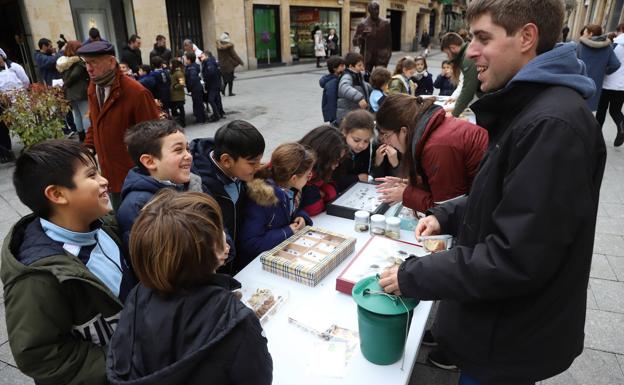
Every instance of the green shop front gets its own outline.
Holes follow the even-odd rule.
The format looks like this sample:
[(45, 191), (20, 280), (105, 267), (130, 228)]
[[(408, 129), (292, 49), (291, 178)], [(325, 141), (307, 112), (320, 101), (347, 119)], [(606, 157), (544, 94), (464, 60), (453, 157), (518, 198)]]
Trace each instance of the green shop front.
[(280, 30), (280, 23), (279, 6), (275, 5), (253, 5), (254, 32), (255, 55), (259, 65), (267, 65), (279, 63), (282, 61), (280, 46), (281, 39)]

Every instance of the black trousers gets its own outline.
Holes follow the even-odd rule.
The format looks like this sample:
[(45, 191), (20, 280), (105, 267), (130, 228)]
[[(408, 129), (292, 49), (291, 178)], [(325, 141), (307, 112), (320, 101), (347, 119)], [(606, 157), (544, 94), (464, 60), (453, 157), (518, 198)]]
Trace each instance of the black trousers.
[(229, 93), (231, 96), (232, 92), (234, 77), (234, 72), (231, 73), (222, 73), (223, 83), (221, 91), (224, 95), (225, 93), (226, 87), (230, 88), (229, 89)]
[(212, 111), (212, 118), (217, 118), (221, 117), (223, 109), (220, 103), (221, 98), (220, 95), (220, 89), (208, 88), (206, 91), (207, 99), (207, 103), (209, 104)]
[(186, 127), (185, 111), (184, 107), (185, 103), (184, 101), (176, 101), (170, 103), (171, 113), (174, 118), (178, 120), (179, 124), (183, 127)]
[(622, 107), (624, 104), (624, 91), (618, 91), (602, 89), (602, 91), (597, 110), (596, 117), (601, 127), (601, 129), (605, 121), (607, 108), (619, 131), (624, 119), (624, 115), (622, 112)]
[(196, 92), (191, 93), (193, 105), (193, 113), (195, 117), (197, 123), (205, 123), (206, 119), (205, 113), (205, 109), (202, 90), (201, 89)]
[[(0, 152), (11, 150), (12, 146), (10, 134), (10, 132), (8, 128), (4, 122), (0, 121)], [(0, 115), (4, 112), (4, 108), (0, 105)]]

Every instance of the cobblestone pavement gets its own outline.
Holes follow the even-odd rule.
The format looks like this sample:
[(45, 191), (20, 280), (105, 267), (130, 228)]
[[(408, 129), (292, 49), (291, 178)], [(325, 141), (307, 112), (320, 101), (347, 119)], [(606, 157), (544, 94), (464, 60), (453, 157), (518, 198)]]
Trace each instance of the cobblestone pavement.
[[(615, 150), (612, 145), (615, 134), (615, 124), (608, 118), (604, 129), (608, 152), (608, 157), (603, 183), (588, 297), (585, 348), (583, 353), (573, 364), (569, 370), (554, 378), (542, 382), (543, 385), (573, 385), (577, 384), (598, 385), (624, 384), (624, 184), (620, 179), (624, 174), (624, 147)], [(299, 139), (304, 133), (322, 123), (320, 104), (322, 90), (318, 85), (318, 80), (327, 70), (314, 68), (314, 64), (301, 64), (285, 67), (277, 67), (239, 73), (234, 85), (236, 96), (223, 98), (227, 119), (246, 119), (261, 130), (267, 142), (266, 157), (280, 143)], [(17, 198), (11, 182), (13, 167), (9, 165), (0, 165), (0, 235), (3, 239), (14, 222), (29, 211)], [(31, 380), (19, 372), (11, 355), (4, 318), (4, 305), (0, 296), (0, 385), (33, 384)], [(459, 373), (439, 370), (426, 364), (427, 348), (422, 347), (409, 385), (456, 385)], [(186, 130), (189, 139), (212, 136), (222, 122), (188, 126)], [(439, 72), (442, 55), (436, 54), (429, 58), (429, 68), (435, 77)], [(190, 98), (186, 104), (188, 121), (193, 121)], [(401, 53), (395, 53), (392, 64), (401, 57)], [(18, 152), (21, 145), (16, 142)]]

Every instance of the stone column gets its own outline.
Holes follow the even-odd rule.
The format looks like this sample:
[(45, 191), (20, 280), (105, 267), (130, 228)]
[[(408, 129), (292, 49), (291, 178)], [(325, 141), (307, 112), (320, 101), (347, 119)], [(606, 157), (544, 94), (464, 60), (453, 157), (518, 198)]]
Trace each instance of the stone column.
[(351, 4), (350, 0), (343, 0), (342, 8), (341, 27), (341, 37), (340, 35), (341, 43), (341, 48), (343, 56), (350, 52), (351, 52), (352, 44), (350, 40), (350, 12)]
[(141, 54), (143, 63), (150, 65), (149, 54), (152, 49), (155, 42), (155, 37), (160, 34), (167, 38), (168, 47), (170, 48), (170, 41), (165, 0), (133, 0), (134, 14), (137, 34), (141, 37), (142, 46), (141, 47)]
[(281, 48), (281, 54), (282, 62), (288, 64), (292, 64), (292, 55), (290, 49), (290, 0), (282, 0), (280, 6), (279, 10), (280, 14), (280, 30), (281, 40), (280, 44)]
[(69, 0), (24, 0), (23, 2), (25, 11), (24, 18), (28, 20), (32, 36), (33, 50), (38, 49), (37, 42), (42, 38), (47, 38), (55, 42), (59, 39), (59, 36), (62, 32), (68, 40), (76, 39), (76, 31), (69, 2)]

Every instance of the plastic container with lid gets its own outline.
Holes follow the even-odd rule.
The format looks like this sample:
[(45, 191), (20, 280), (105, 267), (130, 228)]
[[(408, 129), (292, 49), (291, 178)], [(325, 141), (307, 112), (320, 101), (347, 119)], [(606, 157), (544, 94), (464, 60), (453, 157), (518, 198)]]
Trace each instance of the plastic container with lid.
[(401, 221), (401, 219), (396, 217), (388, 217), (385, 221), (386, 226), (385, 231), (385, 235), (390, 238), (396, 239), (400, 239)]
[(367, 211), (356, 211), (354, 215), (354, 228), (356, 232), (368, 232), (369, 230), (369, 221), (370, 213)]
[(357, 305), (360, 340), (360, 348), (364, 357), (370, 362), (380, 365), (390, 365), (402, 358), (414, 308), (418, 305), (419, 301), (387, 294), (384, 293), (375, 276), (371, 276), (363, 279), (356, 283), (352, 291), (352, 295)]
[(386, 226), (385, 223), (386, 219), (384, 215), (378, 214), (376, 214), (370, 217), (371, 221), (370, 227), (372, 236), (373, 235), (384, 235)]

